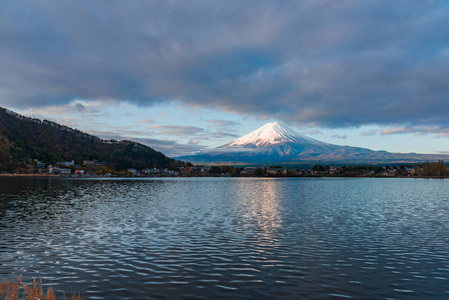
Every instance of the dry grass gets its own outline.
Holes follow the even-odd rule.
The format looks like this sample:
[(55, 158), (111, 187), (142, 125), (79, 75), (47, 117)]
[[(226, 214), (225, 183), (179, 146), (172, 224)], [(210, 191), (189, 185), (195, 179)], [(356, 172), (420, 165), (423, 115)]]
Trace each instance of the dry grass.
[[(34, 278), (31, 286), (23, 285), (23, 293), (22, 298), (19, 298), (19, 291), (20, 293), (22, 275), (21, 274), (16, 282), (11, 282), (7, 279), (5, 279), (5, 283), (0, 282), (0, 300), (17, 300), (21, 299), (28, 300), (56, 300), (56, 296), (52, 287), (48, 288), (45, 294), (42, 285), (42, 281), (40, 278), (38, 284), (36, 284), (36, 280)], [(81, 300), (80, 294), (72, 294), (72, 300)], [(63, 291), (63, 299), (66, 300), (68, 299)]]

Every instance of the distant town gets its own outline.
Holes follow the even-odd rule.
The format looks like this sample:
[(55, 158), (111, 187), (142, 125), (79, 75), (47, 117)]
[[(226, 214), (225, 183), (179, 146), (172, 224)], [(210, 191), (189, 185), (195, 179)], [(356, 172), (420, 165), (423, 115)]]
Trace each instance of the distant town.
[(312, 167), (306, 168), (291, 168), (280, 165), (258, 166), (249, 166), (245, 167), (224, 165), (216, 166), (194, 165), (190, 163), (176, 169), (160, 168), (145, 168), (140, 170), (133, 168), (116, 171), (111, 168), (112, 163), (108, 162), (93, 160), (86, 160), (79, 164), (74, 161), (63, 161), (52, 164), (47, 164), (38, 160), (34, 160), (35, 164), (33, 168), (19, 169), (1, 173), (5, 175), (54, 176), (71, 177), (449, 177), (449, 170), (443, 161), (433, 162), (428, 162), (420, 164), (392, 166), (379, 166), (365, 165), (349, 166), (345, 165), (341, 166), (321, 165), (317, 164)]

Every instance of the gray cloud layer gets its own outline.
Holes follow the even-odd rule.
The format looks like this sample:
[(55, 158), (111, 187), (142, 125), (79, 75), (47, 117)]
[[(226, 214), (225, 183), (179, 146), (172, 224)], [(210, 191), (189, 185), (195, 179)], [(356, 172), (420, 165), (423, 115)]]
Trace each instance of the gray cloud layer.
[(165, 140), (150, 138), (128, 137), (126, 133), (109, 131), (100, 131), (90, 130), (89, 133), (100, 137), (106, 139), (111, 139), (122, 140), (126, 139), (135, 141), (149, 146), (156, 150), (161, 152), (169, 156), (174, 157), (182, 155), (189, 155), (197, 151), (204, 150), (204, 147), (197, 145), (198, 143), (181, 144), (174, 140)]
[(447, 126), (449, 106), (449, 17), (447, 4), (443, 1), (337, 1), (333, 0), (287, 1), (252, 0), (244, 1), (175, 0), (153, 1), (49, 1), (2, 1), (0, 14), (0, 104), (7, 106), (33, 107), (67, 103), (76, 98), (105, 101), (120, 100), (145, 105), (171, 100), (261, 117), (273, 117), (297, 123), (334, 127), (357, 126), (364, 124), (413, 124), (417, 126)]

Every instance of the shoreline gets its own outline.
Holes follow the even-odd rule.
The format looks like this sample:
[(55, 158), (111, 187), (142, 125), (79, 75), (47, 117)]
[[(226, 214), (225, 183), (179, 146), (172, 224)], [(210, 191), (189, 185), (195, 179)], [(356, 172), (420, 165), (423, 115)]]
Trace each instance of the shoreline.
[(237, 178), (412, 178), (419, 179), (417, 178), (426, 179), (449, 179), (449, 176), (157, 176), (153, 177), (149, 176), (96, 176), (92, 177), (88, 176), (65, 176), (49, 174), (0, 174), (0, 177), (17, 177), (40, 178), (75, 178), (79, 179), (100, 178), (160, 178), (178, 178), (182, 177), (187, 178), (221, 178), (219, 177), (228, 178), (232, 177)]
[(63, 177), (59, 175), (47, 174), (0, 174), (0, 177)]

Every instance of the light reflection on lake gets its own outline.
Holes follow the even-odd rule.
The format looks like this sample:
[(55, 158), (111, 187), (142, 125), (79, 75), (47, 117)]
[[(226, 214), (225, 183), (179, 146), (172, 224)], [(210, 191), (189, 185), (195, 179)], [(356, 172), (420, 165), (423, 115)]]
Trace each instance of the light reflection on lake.
[(389, 298), (398, 299), (449, 299), (449, 181), (416, 179), (322, 179), (192, 178), (92, 180), (17, 178), (0, 178), (0, 279), (14, 279), (22, 273), (26, 284), (39, 275), (58, 290), (80, 290), (87, 299), (124, 299), (185, 298), (320, 299), (350, 297), (357, 299)]

